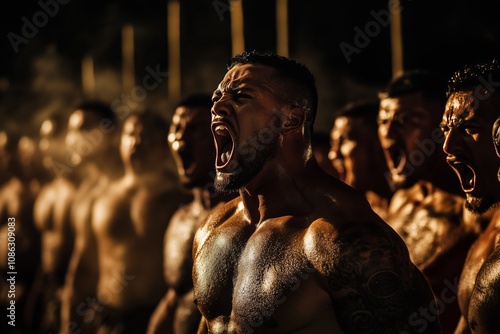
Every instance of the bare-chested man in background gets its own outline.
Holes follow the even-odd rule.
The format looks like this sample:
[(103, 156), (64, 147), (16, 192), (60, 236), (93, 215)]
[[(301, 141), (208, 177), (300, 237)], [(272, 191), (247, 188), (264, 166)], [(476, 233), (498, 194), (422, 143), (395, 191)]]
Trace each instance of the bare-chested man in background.
[[(3, 149), (0, 149), (6, 160), (9, 178), (0, 189), (0, 256), (1, 294), (0, 299), (2, 308), (3, 322), (2, 326), (12, 319), (4, 315), (10, 313), (4, 305), (9, 305), (11, 300), (15, 301), (15, 326), (7, 326), (13, 333), (22, 333), (29, 330), (24, 316), (28, 293), (32, 286), (40, 259), (40, 235), (35, 226), (33, 219), (33, 205), (40, 188), (40, 181), (37, 177), (39, 172), (36, 157), (36, 144), (34, 138), (25, 134), (19, 135), (13, 132), (4, 132), (2, 143)], [(15, 260), (12, 268), (8, 263), (8, 253), (14, 254)], [(17, 272), (14, 281), (5, 281), (12, 277), (6, 272)], [(9, 237), (14, 238), (14, 242), (7, 242)], [(11, 284), (15, 285), (15, 289), (10, 288)]]
[(55, 168), (60, 175), (69, 175), (76, 180), (78, 185), (74, 196), (70, 215), (71, 223), (75, 236), (73, 248), (63, 291), (61, 318), (61, 333), (75, 333), (84, 328), (96, 314), (91, 312), (95, 310), (95, 293), (97, 266), (97, 253), (92, 253), (91, 257), (86, 252), (90, 249), (95, 250), (93, 240), (87, 237), (91, 228), (91, 218), (95, 200), (109, 185), (112, 181), (122, 175), (122, 167), (119, 161), (117, 141), (118, 123), (114, 113), (106, 103), (90, 101), (83, 103), (76, 107), (69, 117), (66, 138), (66, 144), (68, 148), (63, 162), (57, 162)]
[(146, 112), (129, 115), (124, 122), (121, 135), (120, 152), (125, 172), (124, 176), (112, 183), (97, 197), (93, 208), (90, 227), (87, 231), (86, 237), (92, 249), (88, 248), (81, 256), (90, 260), (94, 258), (96, 267), (91, 282), (96, 282), (95, 289), (96, 305), (94, 310), (88, 309), (89, 315), (96, 314), (88, 326), (96, 333), (145, 333), (151, 315), (166, 290), (165, 283), (161, 274), (163, 259), (163, 235), (173, 213), (187, 197), (180, 192), (176, 176), (171, 167), (171, 158), (166, 139), (168, 128), (167, 122), (158, 113)]
[(165, 233), (164, 246), (164, 274), (168, 289), (167, 293), (158, 306), (152, 319), (148, 331), (150, 333), (168, 333), (183, 334), (196, 333), (201, 317), (200, 313), (194, 303), (192, 280), (192, 248), (195, 232), (211, 210), (219, 205), (221, 201), (226, 201), (227, 197), (217, 193), (213, 185), (213, 181), (215, 174), (215, 147), (210, 127), (211, 113), (211, 95), (197, 94), (189, 96), (179, 103), (173, 116), (168, 139), (177, 167), (181, 183), (185, 188), (190, 190), (194, 196), (192, 201), (180, 207), (173, 216)]
[(458, 295), (462, 317), (455, 333), (500, 333), (500, 217), (500, 185), (498, 180), (500, 164), (500, 92), (498, 88), (500, 80), (500, 64), (497, 60), (489, 62), (465, 66), (454, 74), (450, 80), (448, 91), (448, 99), (441, 125), (446, 137), (443, 148), (447, 156), (447, 161), (457, 174), (466, 197), (466, 209), (474, 215), (481, 223), (481, 233), (470, 249), (460, 278)]
[(378, 138), (378, 130), (377, 117), (379, 108), (377, 101), (360, 101), (347, 104), (337, 111), (333, 127), (331, 131), (331, 147), (329, 153), (329, 157), (332, 166), (338, 170), (338, 175), (344, 175), (342, 181), (364, 194), (373, 209), (381, 218), (386, 219), (388, 205), (393, 193), (385, 176), (388, 170), (384, 154)]
[(396, 190), (390, 202), (386, 221), (399, 233), (407, 245), (413, 261), (429, 280), (438, 301), (439, 308), (432, 313), (432, 317), (440, 316), (444, 334), (453, 333), (460, 316), (457, 298), (457, 284), (468, 249), (477, 235), (476, 225), (465, 224), (463, 211), (464, 201), (463, 194), (453, 172), (446, 163), (441, 147), (444, 138), (439, 126), (446, 101), (446, 80), (439, 74), (423, 70), (413, 70), (402, 74), (391, 81), (380, 95), (379, 128), (379, 136), (390, 171), (389, 178)]
[(195, 235), (193, 275), (195, 300), (203, 316), (199, 331), (213, 333), (357, 333), (364, 332), (383, 333), (439, 333), (438, 323), (426, 320), (423, 312), (435, 307), (431, 289), (421, 272), (411, 263), (407, 249), (400, 237), (372, 210), (363, 195), (322, 170), (314, 159), (311, 148), (311, 133), (317, 107), (317, 93), (313, 76), (305, 66), (293, 60), (275, 55), (264, 55), (252, 52), (240, 54), (230, 61), (226, 75), (213, 94), (212, 129), (216, 145), (216, 187), (221, 191), (239, 191), (240, 196), (211, 213)]
[(67, 125), (67, 119), (59, 115), (55, 115), (42, 123), (40, 129), (39, 149), (42, 155), (42, 165), (53, 177), (52, 181), (42, 186), (34, 205), (34, 218), (36, 226), (41, 235), (41, 261), (33, 288), (30, 292), (30, 298), (28, 315), (32, 328), (40, 333), (58, 332), (60, 327), (61, 299), (62, 288), (73, 246), (73, 233), (70, 221), (71, 206), (75, 190), (75, 186), (71, 178), (75, 173), (61, 173), (55, 168), (55, 164), (64, 161), (66, 151), (64, 141)]

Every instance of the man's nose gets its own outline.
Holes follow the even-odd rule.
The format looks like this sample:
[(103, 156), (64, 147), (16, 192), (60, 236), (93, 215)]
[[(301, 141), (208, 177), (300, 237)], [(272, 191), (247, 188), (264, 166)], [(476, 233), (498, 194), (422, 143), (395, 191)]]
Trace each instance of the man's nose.
[(229, 102), (229, 98), (228, 96), (224, 96), (219, 99), (219, 100), (215, 101), (213, 105), (211, 110), (212, 116), (220, 116), (225, 117), (223, 116), (229, 117), (232, 113), (232, 107), (230, 103)]
[(455, 152), (459, 145), (458, 137), (456, 131), (456, 129), (452, 128), (445, 135), (443, 146), (443, 150), (446, 154), (451, 155)]

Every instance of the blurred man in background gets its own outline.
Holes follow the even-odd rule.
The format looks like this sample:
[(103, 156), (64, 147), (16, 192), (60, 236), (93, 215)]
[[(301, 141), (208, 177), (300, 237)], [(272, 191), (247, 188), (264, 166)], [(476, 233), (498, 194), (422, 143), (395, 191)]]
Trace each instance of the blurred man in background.
[(378, 127), (377, 118), (379, 106), (377, 102), (365, 101), (347, 104), (337, 112), (331, 134), (331, 146), (329, 154), (332, 166), (338, 169), (338, 173), (344, 175), (344, 182), (363, 193), (375, 212), (382, 218), (386, 219), (388, 204), (393, 193), (386, 178), (388, 167), (378, 137)]
[(193, 200), (180, 207), (173, 216), (165, 233), (164, 246), (164, 275), (168, 290), (166, 294), (158, 306), (151, 320), (148, 333), (168, 333), (183, 334), (196, 333), (201, 319), (201, 315), (194, 302), (192, 279), (192, 248), (195, 232), (211, 210), (219, 206), (223, 202), (232, 197), (217, 193), (213, 185), (213, 179), (215, 175), (215, 149), (210, 126), (211, 115), (210, 110), (212, 106), (211, 95), (195, 94), (187, 97), (179, 103), (173, 116), (168, 137), (168, 142), (176, 162), (181, 184), (193, 194)]
[(438, 74), (423, 70), (412, 70), (394, 78), (380, 94), (379, 129), (379, 137), (388, 164), (390, 181), (396, 190), (390, 202), (387, 221), (400, 235), (407, 245), (413, 262), (420, 268), (429, 280), (436, 296), (442, 305), (433, 315), (434, 319), (439, 314), (444, 333), (452, 333), (459, 319), (459, 311), (456, 295), (448, 291), (449, 296), (442, 293), (456, 286), (467, 251), (476, 236), (476, 227), (466, 224), (463, 218), (464, 197), (458, 182), (447, 164), (441, 147), (443, 136), (439, 126), (446, 101), (446, 80)]
[(51, 181), (42, 186), (34, 205), (34, 218), (36, 226), (41, 235), (41, 260), (36, 279), (30, 294), (28, 318), (32, 328), (39, 333), (58, 332), (60, 325), (61, 301), (62, 288), (73, 246), (73, 232), (70, 220), (70, 214), (75, 188), (73, 181), (74, 173), (57, 173), (56, 165), (64, 162), (66, 150), (65, 141), (67, 119), (58, 113), (43, 122), (40, 127), (40, 138), (38, 144), (42, 157), (42, 164), (46, 171), (53, 176)]
[(166, 140), (168, 129), (167, 122), (159, 115), (149, 111), (139, 113), (131, 113), (124, 122), (121, 134), (120, 153), (124, 168), (124, 176), (110, 183), (95, 199), (86, 236), (89, 243), (81, 256), (88, 261), (95, 259), (94, 270), (86, 275), (85, 279), (96, 283), (93, 287), (96, 305), (85, 309), (86, 316), (95, 316), (86, 326), (96, 333), (145, 333), (151, 315), (166, 290), (165, 283), (161, 276), (163, 236), (173, 213), (183, 201), (187, 201), (188, 197), (180, 191), (176, 177), (170, 170), (171, 158)]
[(83, 329), (96, 316), (89, 311), (95, 303), (91, 298), (96, 295), (97, 273), (97, 253), (95, 249), (95, 239), (89, 238), (91, 229), (93, 208), (96, 199), (110, 184), (114, 180), (122, 176), (123, 168), (119, 158), (118, 141), (119, 125), (114, 113), (108, 105), (99, 101), (85, 101), (74, 108), (69, 117), (66, 138), (67, 150), (64, 161), (55, 166), (56, 172), (63, 176), (69, 174), (76, 179), (77, 186), (71, 209), (71, 224), (74, 231), (75, 239), (64, 287), (63, 292), (61, 318), (61, 329), (63, 333), (72, 332)]

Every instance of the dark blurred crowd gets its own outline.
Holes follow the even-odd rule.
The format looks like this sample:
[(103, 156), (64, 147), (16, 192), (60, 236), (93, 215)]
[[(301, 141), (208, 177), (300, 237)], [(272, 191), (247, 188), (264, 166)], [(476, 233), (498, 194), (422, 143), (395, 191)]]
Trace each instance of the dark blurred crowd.
[[(131, 112), (123, 117), (102, 101), (83, 101), (70, 110), (53, 114), (39, 125), (39, 132), (36, 136), (0, 128), (0, 263), (2, 279), (0, 298), (3, 313), (1, 333), (196, 333), (202, 317), (193, 296), (193, 241), (200, 225), (213, 210), (237, 197), (238, 193), (220, 193), (214, 189), (215, 161), (229, 159), (223, 144), (216, 150), (211, 125), (213, 110), (212, 94), (193, 94), (184, 98), (175, 108), (171, 120), (154, 110)], [(336, 111), (330, 135), (312, 134), (312, 147), (315, 159), (323, 170), (363, 194), (375, 213), (394, 229), (407, 246), (411, 260), (427, 279), (434, 294), (436, 304), (420, 314), (430, 322), (439, 321), (443, 333), (499, 333), (500, 296), (500, 129), (500, 62), (493, 60), (487, 63), (465, 65), (449, 79), (426, 69), (406, 71), (389, 82), (376, 98), (352, 101)], [(15, 301), (15, 317), (9, 318), (11, 301)], [(14, 286), (7, 280), (15, 276)], [(8, 236), (15, 238), (14, 248)], [(15, 327), (8, 324), (15, 318)]]

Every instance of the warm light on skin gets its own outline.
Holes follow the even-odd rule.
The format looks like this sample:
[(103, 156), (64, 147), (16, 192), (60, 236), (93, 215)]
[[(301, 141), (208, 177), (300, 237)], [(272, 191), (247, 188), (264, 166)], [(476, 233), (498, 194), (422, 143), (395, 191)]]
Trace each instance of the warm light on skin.
[(40, 135), (43, 136), (49, 136), (54, 130), (54, 125), (52, 121), (50, 120), (45, 120), (42, 124), (40, 130)]
[(494, 204), (500, 201), (500, 193), (498, 185), (498, 167), (500, 163), (493, 144), (492, 133), (492, 128), (496, 118), (496, 103), (492, 98), (479, 101), (474, 91), (463, 91), (454, 93), (448, 99), (442, 119), (441, 126), (445, 139), (443, 145), (443, 150), (448, 156), (448, 162), (459, 178), (462, 189), (466, 194), (467, 200), (466, 208), (477, 213), (484, 213)]
[(77, 110), (73, 112), (68, 121), (68, 126), (66, 138), (66, 146), (73, 152), (70, 156), (71, 162), (73, 165), (77, 165), (81, 163), (82, 158), (76, 151), (76, 146), (78, 141), (80, 128), (82, 127), (84, 120), (84, 116), (83, 111)]
[(4, 131), (0, 131), (0, 148), (4, 149), (3, 148), (7, 145), (8, 138), (7, 135)]
[(19, 150), (21, 154), (32, 155), (34, 154), (35, 150), (35, 145), (34, 140), (28, 137), (24, 136), (19, 140)]
[(45, 120), (42, 124), (40, 128), (40, 135), (39, 148), (42, 153), (46, 154), (47, 150), (49, 150), (50, 146), (50, 138), (51, 138), (55, 128), (53, 122), (50, 120)]

